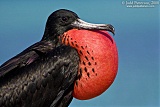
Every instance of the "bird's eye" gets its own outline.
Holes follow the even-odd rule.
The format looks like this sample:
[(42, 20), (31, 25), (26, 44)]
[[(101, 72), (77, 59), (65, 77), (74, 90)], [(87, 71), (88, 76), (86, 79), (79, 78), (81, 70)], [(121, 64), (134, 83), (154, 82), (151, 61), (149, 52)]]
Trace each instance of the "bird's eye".
[(67, 22), (69, 18), (67, 17), (62, 17), (62, 20), (66, 22)]

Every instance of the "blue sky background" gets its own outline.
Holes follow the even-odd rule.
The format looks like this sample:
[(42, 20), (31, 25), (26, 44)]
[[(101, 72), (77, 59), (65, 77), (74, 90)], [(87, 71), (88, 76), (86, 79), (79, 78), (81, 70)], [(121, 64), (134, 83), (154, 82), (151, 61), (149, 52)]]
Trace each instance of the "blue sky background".
[[(46, 21), (48, 16), (54, 11), (58, 9), (63, 8), (69, 9), (77, 13), (81, 19), (89, 22), (96, 23), (110, 23), (115, 27), (116, 31), (114, 38), (117, 44), (119, 55), (119, 67), (118, 74), (115, 81), (111, 87), (104, 93), (100, 96), (91, 100), (83, 101), (78, 100), (74, 99), (69, 107), (160, 107), (160, 101), (159, 97), (160, 95), (159, 90), (160, 80), (159, 82), (160, 72), (159, 62), (160, 58), (159, 55), (160, 45), (159, 40), (160, 33), (159, 29), (160, 21), (159, 13), (160, 5), (153, 5), (156, 7), (150, 8), (127, 8), (127, 4), (122, 4), (122, 2), (126, 3), (126, 1), (124, 0), (115, 1), (111, 0), (59, 0), (46, 0), (48, 1), (36, 0), (33, 1), (29, 0), (18, 0), (13, 2), (10, 0), (1, 0), (0, 3), (0, 64), (19, 53), (26, 48), (36, 42), (40, 40), (43, 34)], [(144, 0), (147, 1), (151, 0)]]

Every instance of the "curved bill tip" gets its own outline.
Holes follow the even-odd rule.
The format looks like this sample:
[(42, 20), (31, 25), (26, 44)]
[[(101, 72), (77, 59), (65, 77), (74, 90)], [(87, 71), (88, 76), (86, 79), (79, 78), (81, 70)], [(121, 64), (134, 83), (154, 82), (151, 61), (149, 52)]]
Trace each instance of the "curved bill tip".
[(112, 35), (115, 35), (115, 31), (114, 27), (110, 24), (94, 24), (86, 22), (80, 19), (78, 19), (74, 21), (71, 25), (75, 28), (81, 29), (94, 30), (106, 30), (112, 33), (114, 34)]
[(114, 34), (112, 35), (115, 35), (115, 28), (110, 24), (106, 25), (108, 26), (108, 31), (109, 31)]

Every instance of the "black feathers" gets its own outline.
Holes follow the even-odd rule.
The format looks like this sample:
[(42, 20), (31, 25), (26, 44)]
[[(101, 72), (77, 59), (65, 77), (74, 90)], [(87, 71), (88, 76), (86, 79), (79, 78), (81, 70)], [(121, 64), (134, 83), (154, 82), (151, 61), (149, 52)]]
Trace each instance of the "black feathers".
[[(18, 105), (26, 107), (49, 107), (52, 103), (53, 107), (58, 107), (57, 103), (58, 104), (62, 105), (60, 101), (67, 97), (71, 98), (67, 100), (72, 100), (72, 96), (71, 93), (73, 89), (73, 84), (77, 74), (78, 64), (79, 58), (77, 53), (76, 50), (75, 50), (68, 46), (59, 46), (59, 47), (43, 56), (43, 57), (38, 59), (31, 64), (25, 67), (18, 69), (18, 73), (10, 78), (11, 79), (7, 79), (1, 84), (0, 91), (0, 102), (1, 102), (0, 106), (4, 106), (9, 104), (12, 106), (6, 106), (8, 107), (12, 107)], [(70, 93), (65, 93), (68, 92)]]
[(68, 10), (61, 9), (52, 13), (49, 17), (47, 21), (45, 31), (42, 40), (38, 42), (26, 49), (22, 52), (16, 56), (7, 61), (0, 66), (0, 107), (57, 107), (64, 107), (68, 106), (73, 97), (72, 96), (73, 84), (77, 74), (78, 64), (79, 59), (77, 51), (68, 46), (63, 46), (59, 37), (63, 33), (72, 28), (70, 24), (78, 18), (78, 17), (75, 13)]

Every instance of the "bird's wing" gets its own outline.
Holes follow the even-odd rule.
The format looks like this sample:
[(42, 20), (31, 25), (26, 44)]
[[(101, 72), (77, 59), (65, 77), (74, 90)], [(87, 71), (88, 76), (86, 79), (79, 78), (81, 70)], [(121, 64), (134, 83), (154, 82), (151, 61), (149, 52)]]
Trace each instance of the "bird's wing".
[(66, 90), (63, 95), (59, 101), (53, 101), (53, 102), (52, 105), (49, 107), (55, 107), (55, 105), (53, 105), (55, 102), (56, 104), (56, 107), (68, 107), (71, 102), (73, 98), (73, 95), (72, 95), (74, 84), (73, 84), (69, 87), (70, 88)]
[[(18, 71), (18, 73), (10, 75), (5, 75), (3, 80), (2, 82), (0, 77), (0, 103), (1, 101), (0, 106), (3, 106), (9, 104), (14, 106), (18, 104), (21, 104), (18, 106), (29, 107), (64, 107), (68, 106), (71, 101), (73, 97), (72, 98), (73, 85), (76, 78), (77, 74), (79, 59), (78, 55), (76, 50), (68, 46), (59, 46), (52, 51), (40, 57), (36, 60), (27, 66), (23, 67), (21, 67)], [(66, 100), (64, 99), (69, 98)]]
[(7, 61), (3, 64), (0, 67), (0, 77), (1, 77), (7, 73), (13, 71), (15, 70), (13, 69), (20, 69), (20, 68), (28, 65), (37, 59), (40, 55), (44, 54), (49, 51), (53, 49), (54, 47), (52, 42), (46, 41), (42, 41), (38, 42), (31, 46), (25, 50), (23, 51), (19, 54)]
[[(77, 74), (78, 69), (79, 59), (77, 52), (77, 51), (72, 48), (68, 46), (63, 46), (56, 50), (58, 50), (58, 56), (60, 56), (60, 60), (62, 57), (62, 62), (59, 63), (63, 63), (63, 66), (59, 69), (62, 69), (59, 71), (64, 72), (65, 76), (64, 74), (64, 79), (61, 85), (61, 88), (56, 97), (53, 101), (51, 105), (49, 106), (52, 107), (68, 107), (68, 106), (72, 100), (73, 96), (72, 95), (74, 84)], [(60, 65), (62, 64), (57, 64)]]

